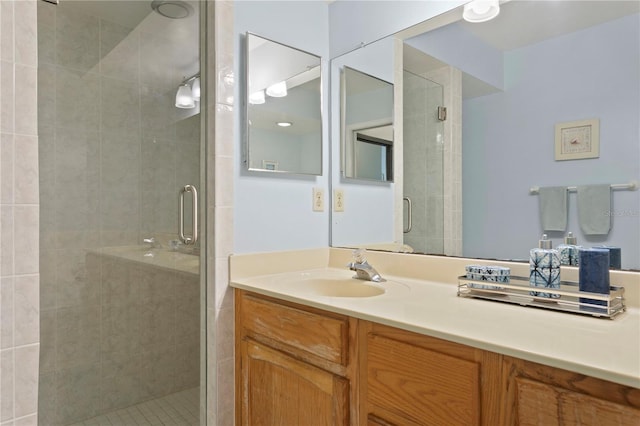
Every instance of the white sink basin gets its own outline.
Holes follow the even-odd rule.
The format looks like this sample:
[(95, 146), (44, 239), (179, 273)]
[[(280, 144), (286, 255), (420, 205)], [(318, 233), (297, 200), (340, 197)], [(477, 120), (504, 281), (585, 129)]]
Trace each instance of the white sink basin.
[(377, 283), (350, 278), (338, 278), (334, 279), (330, 278), (312, 278), (303, 280), (300, 285), (318, 295), (332, 297), (371, 297), (381, 295), (385, 293), (384, 283)]

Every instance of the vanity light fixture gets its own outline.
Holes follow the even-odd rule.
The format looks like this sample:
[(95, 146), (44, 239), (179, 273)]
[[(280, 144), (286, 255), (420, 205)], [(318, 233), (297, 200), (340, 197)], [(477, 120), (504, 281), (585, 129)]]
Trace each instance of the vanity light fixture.
[(254, 105), (263, 104), (265, 103), (265, 94), (264, 90), (260, 90), (258, 91), (250, 94), (249, 99), (249, 103)]
[(199, 102), (201, 93), (200, 86), (200, 77), (198, 76), (193, 80), (192, 87), (192, 92), (194, 100)]
[(281, 127), (288, 127), (292, 126), (293, 123), (291, 122), (277, 122), (276, 124)]
[(176, 94), (175, 105), (178, 108), (189, 109), (195, 107), (195, 102), (200, 100), (201, 95), (200, 84), (200, 76), (199, 73), (184, 80), (179, 86)]
[(195, 107), (195, 103), (192, 92), (191, 88), (188, 84), (184, 83), (179, 86), (176, 95), (175, 106), (179, 108), (188, 109)]
[(473, 0), (464, 5), (463, 14), (463, 19), (468, 22), (475, 23), (479, 23), (488, 21), (498, 16), (500, 11), (499, 0)]
[(287, 96), (287, 86), (285, 81), (281, 81), (281, 82), (276, 83), (268, 87), (267, 86), (266, 93), (267, 95), (273, 97), (283, 97)]

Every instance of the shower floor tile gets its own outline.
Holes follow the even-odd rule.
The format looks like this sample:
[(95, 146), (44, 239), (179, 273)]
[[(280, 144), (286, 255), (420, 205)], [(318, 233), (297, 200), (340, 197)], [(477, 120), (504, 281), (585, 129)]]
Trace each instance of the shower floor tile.
[(190, 389), (169, 395), (108, 413), (71, 425), (72, 426), (199, 426), (199, 387)]

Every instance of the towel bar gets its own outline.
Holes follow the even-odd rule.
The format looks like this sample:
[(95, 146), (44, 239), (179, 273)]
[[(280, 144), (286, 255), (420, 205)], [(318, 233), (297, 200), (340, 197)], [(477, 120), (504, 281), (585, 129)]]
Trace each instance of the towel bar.
[[(634, 191), (638, 189), (638, 181), (631, 181), (630, 183), (624, 184), (614, 184), (610, 185), (611, 189), (618, 190), (627, 190)], [(540, 186), (534, 186), (529, 189), (529, 193), (532, 195), (540, 194), (539, 193)], [(567, 188), (568, 192), (577, 192), (577, 186), (569, 186)]]

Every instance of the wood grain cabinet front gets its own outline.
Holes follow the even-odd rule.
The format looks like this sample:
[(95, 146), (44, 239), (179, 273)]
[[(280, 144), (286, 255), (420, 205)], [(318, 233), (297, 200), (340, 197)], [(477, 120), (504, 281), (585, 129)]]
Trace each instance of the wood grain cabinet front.
[(475, 426), (640, 426), (640, 390), (576, 373), (368, 321), (357, 319), (236, 289), (236, 424), (244, 426), (310, 426), (314, 425), (387, 426)]
[(246, 426), (343, 426), (356, 424), (357, 409), (355, 388), (351, 385), (357, 358), (353, 352), (357, 348), (356, 319), (239, 290), (235, 291), (236, 313), (236, 424)]
[(370, 322), (362, 321), (360, 325), (361, 337), (360, 366), (360, 393), (361, 407), (369, 424), (398, 425), (498, 425), (500, 421), (499, 399), (501, 359), (500, 355)]

